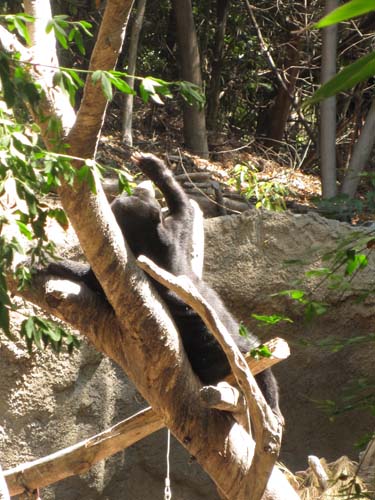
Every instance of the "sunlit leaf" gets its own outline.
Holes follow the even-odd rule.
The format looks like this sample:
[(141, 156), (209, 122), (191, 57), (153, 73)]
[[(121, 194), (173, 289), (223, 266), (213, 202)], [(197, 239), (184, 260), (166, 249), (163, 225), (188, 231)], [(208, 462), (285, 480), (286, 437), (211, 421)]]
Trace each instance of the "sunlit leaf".
[(334, 10), (321, 19), (319, 22), (315, 24), (315, 28), (322, 28), (344, 21), (354, 18), (375, 10), (375, 0), (352, 0)]
[(276, 314), (270, 315), (264, 315), (252, 314), (251, 316), (255, 319), (263, 323), (270, 325), (274, 325), (282, 321), (291, 323), (293, 322), (290, 318), (280, 315)]
[(365, 81), (369, 78), (375, 75), (375, 52), (371, 52), (371, 53), (359, 59), (342, 70), (335, 76), (316, 91), (311, 98), (305, 101), (305, 105), (310, 105), (315, 104), (327, 98), (349, 89), (353, 87), (360, 82)]

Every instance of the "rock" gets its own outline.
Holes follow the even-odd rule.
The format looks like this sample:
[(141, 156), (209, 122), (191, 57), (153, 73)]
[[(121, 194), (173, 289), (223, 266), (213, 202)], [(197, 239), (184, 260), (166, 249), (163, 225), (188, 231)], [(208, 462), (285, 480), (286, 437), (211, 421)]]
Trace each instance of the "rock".
[[(344, 295), (330, 291), (325, 286), (314, 289), (311, 283), (309, 289), (315, 300), (329, 303), (328, 313), (307, 324), (288, 298), (271, 296), (284, 289), (303, 288), (298, 282), (312, 265), (285, 265), (286, 260), (309, 260), (319, 251), (333, 249), (342, 238), (352, 236), (357, 229), (348, 224), (322, 218), (316, 214), (296, 215), (288, 212), (278, 213), (259, 210), (250, 210), (238, 216), (228, 216), (206, 221), (206, 249), (204, 278), (218, 291), (233, 314), (266, 339), (278, 336), (285, 338), (289, 343), (292, 352), (290, 358), (274, 368), (280, 386), (281, 398), (281, 408), (286, 420), (286, 428), (282, 448), (281, 459), (292, 470), (305, 467), (308, 453), (322, 456), (331, 461), (342, 455), (357, 458), (358, 452), (354, 447), (355, 443), (369, 432), (373, 432), (373, 415), (365, 412), (350, 412), (339, 415), (332, 423), (314, 400), (336, 400), (344, 386), (352, 380), (373, 375), (374, 343), (369, 343), (335, 352), (312, 346), (306, 347), (301, 344), (307, 341), (316, 343), (332, 336), (343, 339), (374, 332), (375, 299), (373, 295), (361, 302), (356, 302), (354, 293), (347, 291)], [(251, 317), (251, 313), (264, 314), (277, 313), (292, 317), (294, 324), (282, 323), (277, 326), (258, 329)], [(353, 288), (374, 287), (374, 257), (370, 256), (369, 266), (355, 277), (352, 283)], [(322, 266), (319, 260), (314, 266)]]

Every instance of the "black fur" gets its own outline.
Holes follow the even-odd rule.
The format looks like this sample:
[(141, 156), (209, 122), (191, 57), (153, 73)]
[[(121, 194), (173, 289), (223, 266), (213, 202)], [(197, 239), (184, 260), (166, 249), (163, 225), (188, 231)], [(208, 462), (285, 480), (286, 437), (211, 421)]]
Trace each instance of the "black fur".
[[(192, 271), (190, 254), (192, 241), (193, 209), (185, 193), (162, 161), (151, 155), (138, 155), (134, 158), (142, 172), (153, 181), (165, 196), (169, 212), (167, 217), (162, 217), (160, 205), (148, 190), (137, 188), (132, 196), (121, 196), (113, 201), (111, 207), (118, 223), (135, 257), (142, 254), (154, 261), (157, 265), (175, 275), (186, 275), (192, 280), (202, 295), (212, 306), (240, 349), (244, 353), (259, 345), (259, 339), (253, 335), (248, 338), (240, 337), (238, 323), (228, 311), (217, 294)], [(204, 384), (217, 383), (230, 373), (230, 367), (226, 357), (220, 346), (198, 315), (171, 291), (153, 280), (154, 285), (167, 306), (175, 322), (193, 370)], [(83, 281), (91, 288), (103, 293), (99, 283), (88, 265), (67, 261), (50, 264), (48, 271), (77, 281)], [(268, 369), (257, 375), (257, 381), (267, 401), (275, 412), (280, 414), (278, 403), (278, 387), (272, 372)]]

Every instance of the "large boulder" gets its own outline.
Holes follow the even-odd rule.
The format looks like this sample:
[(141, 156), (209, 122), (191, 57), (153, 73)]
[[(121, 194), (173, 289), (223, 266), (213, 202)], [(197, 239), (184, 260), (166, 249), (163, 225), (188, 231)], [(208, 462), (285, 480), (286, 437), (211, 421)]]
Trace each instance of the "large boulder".
[[(373, 416), (368, 412), (349, 412), (338, 415), (333, 422), (321, 409), (318, 401), (337, 400), (344, 386), (361, 377), (372, 377), (375, 346), (373, 342), (335, 352), (312, 345), (305, 347), (304, 343), (316, 343), (333, 336), (343, 339), (351, 338), (374, 331), (375, 299), (372, 294), (363, 301), (356, 301), (357, 294), (351, 289), (344, 293), (330, 290), (324, 285), (317, 287), (318, 281), (306, 283), (304, 271), (323, 264), (318, 260), (314, 263), (314, 257), (336, 247), (344, 238), (355, 237), (358, 229), (347, 224), (325, 219), (315, 214), (297, 215), (288, 212), (278, 213), (256, 210), (250, 210), (238, 216), (229, 216), (209, 220), (206, 224), (205, 278), (219, 293), (235, 316), (267, 338), (278, 336), (285, 338), (289, 343), (292, 351), (290, 358), (274, 368), (280, 386), (281, 408), (286, 420), (286, 427), (281, 458), (292, 470), (306, 468), (306, 458), (309, 453), (333, 460), (344, 454), (356, 458), (358, 454), (354, 444), (373, 430)], [(295, 307), (288, 298), (271, 296), (280, 291), (299, 287), (308, 290), (314, 299), (329, 304), (328, 312), (309, 323), (305, 322), (301, 310)], [(259, 329), (251, 319), (251, 313), (266, 314), (281, 313), (294, 319), (294, 324), (283, 323), (276, 326)], [(374, 287), (374, 259), (370, 257), (369, 266), (358, 274), (352, 282), (353, 289)], [(305, 261), (306, 265), (285, 264), (287, 260)], [(298, 283), (302, 278), (304, 284)]]

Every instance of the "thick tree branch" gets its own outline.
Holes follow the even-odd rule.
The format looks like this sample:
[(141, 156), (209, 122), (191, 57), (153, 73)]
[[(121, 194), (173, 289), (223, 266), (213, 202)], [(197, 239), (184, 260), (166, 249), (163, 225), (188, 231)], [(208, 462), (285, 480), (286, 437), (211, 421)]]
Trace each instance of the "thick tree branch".
[(216, 386), (206, 386), (201, 389), (200, 394), (202, 400), (208, 407), (226, 411), (243, 413), (245, 409), (244, 399), (239, 390), (225, 382), (221, 382)]
[(200, 315), (208, 328), (215, 336), (225, 353), (238, 383), (242, 390), (246, 400), (252, 420), (254, 430), (255, 448), (255, 453), (250, 470), (249, 476), (241, 486), (244, 495), (247, 491), (255, 498), (261, 498), (267, 484), (268, 479), (279, 453), (281, 442), (282, 426), (267, 404), (250, 371), (246, 362), (229, 333), (217, 317), (216, 313), (200, 294), (191, 281), (185, 276), (176, 277), (158, 267), (149, 259), (141, 255), (138, 259), (139, 266), (155, 279), (172, 290)]
[[(49, 0), (25, 0), (24, 4), (25, 8), (25, 12), (33, 16), (36, 21), (29, 23), (28, 27), (32, 44), (30, 48), (31, 56), (29, 70), (34, 81), (40, 84), (43, 90), (39, 106), (31, 111), (35, 119), (39, 124), (43, 132), (43, 137), (47, 147), (53, 149), (57, 147), (57, 141), (61, 140), (60, 134), (67, 134), (75, 122), (75, 113), (68, 96), (60, 87), (54, 84), (54, 78), (59, 66), (56, 48), (56, 41), (53, 32), (47, 33), (46, 30), (48, 22), (52, 19), (51, 5)], [(52, 117), (61, 123), (62, 130), (60, 132), (59, 127), (50, 127), (50, 117)]]
[[(87, 452), (88, 456), (83, 454), (79, 443), (67, 449), (28, 464), (23, 464), (5, 473), (12, 496), (21, 492), (21, 486), (31, 490), (62, 479), (74, 474), (82, 473), (86, 462), (92, 465), (98, 461), (132, 444), (137, 440), (164, 426), (163, 421), (150, 407), (142, 412), (142, 417), (134, 416), (101, 434), (106, 437), (103, 445), (97, 435), (81, 443), (85, 448), (88, 441), (91, 447)], [(34, 279), (30, 287), (21, 291), (17, 290), (17, 282), (9, 276), (8, 284), (11, 291), (34, 303), (50, 313), (69, 323), (95, 341), (96, 347), (102, 345), (101, 352), (114, 351), (118, 348), (116, 344), (110, 349), (111, 341), (121, 335), (118, 323), (111, 307), (97, 295), (84, 285), (61, 279), (56, 279), (41, 271)], [(258, 373), (281, 358), (266, 358), (262, 361), (248, 356), (247, 361), (253, 374)], [(272, 352), (283, 359), (288, 355), (287, 344), (279, 339), (275, 339), (267, 345)], [(90, 449), (98, 444), (101, 448), (97, 450)], [(20, 468), (25, 472), (20, 480)], [(133, 429), (136, 436), (133, 441)], [(116, 358), (112, 354), (112, 358), (119, 362)]]

